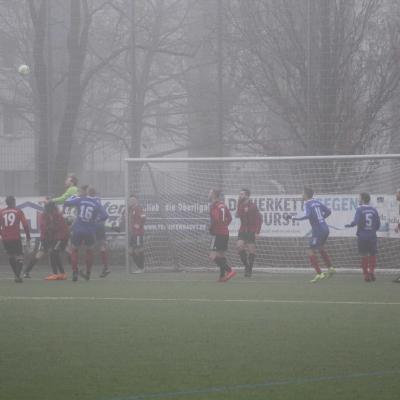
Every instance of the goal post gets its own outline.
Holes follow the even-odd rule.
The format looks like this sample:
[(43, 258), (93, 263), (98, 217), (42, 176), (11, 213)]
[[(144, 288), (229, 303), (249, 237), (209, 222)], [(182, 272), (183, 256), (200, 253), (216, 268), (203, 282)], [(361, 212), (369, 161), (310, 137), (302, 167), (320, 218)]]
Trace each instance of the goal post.
[[(211, 238), (208, 231), (209, 217), (208, 192), (214, 188), (223, 190), (224, 199), (234, 218), (230, 226), (230, 237), (227, 259), (235, 266), (242, 266), (235, 247), (240, 220), (234, 217), (240, 190), (245, 188), (251, 191), (251, 201), (256, 203), (263, 217), (263, 226), (257, 242), (257, 255), (255, 269), (283, 269), (290, 270), (308, 267), (306, 252), (310, 230), (308, 221), (297, 222), (286, 219), (287, 215), (303, 215), (303, 202), (301, 195), (304, 186), (313, 187), (316, 197), (333, 210), (327, 221), (330, 228), (330, 237), (326, 245), (336, 268), (359, 268), (355, 228), (345, 230), (344, 225), (352, 221), (357, 207), (359, 192), (371, 193), (371, 204), (377, 208), (381, 217), (382, 225), (378, 235), (379, 250), (378, 267), (395, 270), (400, 253), (400, 235), (394, 231), (399, 221), (399, 204), (394, 195), (400, 184), (400, 154), (381, 155), (353, 155), (270, 157), (175, 158), (129, 158), (125, 160), (125, 202), (127, 207), (130, 193), (136, 194), (147, 216), (144, 241), (146, 266), (149, 270), (202, 270), (215, 267), (206, 259)], [(130, 272), (129, 239), (126, 234), (126, 271)], [(125, 213), (126, 226), (129, 226), (128, 213)]]

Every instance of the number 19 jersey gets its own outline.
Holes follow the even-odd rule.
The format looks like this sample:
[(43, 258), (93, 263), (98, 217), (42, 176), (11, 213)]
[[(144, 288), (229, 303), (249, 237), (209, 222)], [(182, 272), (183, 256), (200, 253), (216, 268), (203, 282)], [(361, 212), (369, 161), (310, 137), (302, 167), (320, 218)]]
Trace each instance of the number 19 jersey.
[(26, 235), (27, 240), (30, 240), (30, 235), (29, 226), (24, 214), (23, 211), (17, 208), (5, 208), (0, 211), (0, 232), (1, 236), (4, 241), (13, 241), (21, 239), (20, 232), (20, 224), (22, 224)]

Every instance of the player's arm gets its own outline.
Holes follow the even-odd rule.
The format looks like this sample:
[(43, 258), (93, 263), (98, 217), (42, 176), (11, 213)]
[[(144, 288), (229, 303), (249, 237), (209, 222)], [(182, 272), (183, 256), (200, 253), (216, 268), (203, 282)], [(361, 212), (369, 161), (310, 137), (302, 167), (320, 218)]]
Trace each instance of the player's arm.
[(260, 212), (256, 206), (255, 208), (255, 212), (256, 230), (256, 234), (259, 235), (260, 233), (263, 222), (262, 214)]
[(225, 205), (224, 209), (225, 207), (225, 218), (223, 222), (225, 222), (227, 226), (228, 225), (232, 222), (232, 216), (230, 211)]
[(311, 209), (307, 203), (305, 206), (305, 215), (301, 217), (294, 217), (290, 215), (287, 215), (286, 218), (288, 219), (292, 219), (294, 221), (299, 221), (306, 220), (310, 219), (311, 213)]
[(32, 240), (31, 239), (29, 225), (22, 210), (19, 210), (20, 217), (20, 221), (22, 225), (25, 232), (27, 242), (28, 241)]
[(332, 211), (327, 207), (323, 204), (321, 204), (321, 208), (322, 214), (325, 219), (331, 215)]
[(52, 201), (59, 205), (61, 205), (65, 204), (66, 200), (67, 200), (71, 197), (76, 195), (77, 193), (77, 189), (75, 186), (71, 186), (60, 196), (52, 199)]
[(96, 221), (102, 222), (106, 221), (108, 218), (109, 217), (108, 214), (105, 209), (101, 203), (99, 203), (98, 206), (98, 210), (96, 219), (98, 220)]
[(143, 209), (140, 206), (139, 210), (140, 212), (140, 216), (141, 224), (143, 225), (145, 223), (147, 215), (146, 217), (146, 215)]
[(71, 206), (79, 206), (80, 202), (80, 197), (71, 197), (71, 196), (64, 201), (64, 205), (68, 207)]
[(346, 224), (345, 227), (346, 228), (350, 228), (356, 226), (360, 223), (360, 211), (361, 210), (357, 209), (353, 220), (350, 224)]
[(380, 217), (377, 211), (376, 214), (376, 231), (378, 231), (379, 230), (381, 226), (381, 222)]

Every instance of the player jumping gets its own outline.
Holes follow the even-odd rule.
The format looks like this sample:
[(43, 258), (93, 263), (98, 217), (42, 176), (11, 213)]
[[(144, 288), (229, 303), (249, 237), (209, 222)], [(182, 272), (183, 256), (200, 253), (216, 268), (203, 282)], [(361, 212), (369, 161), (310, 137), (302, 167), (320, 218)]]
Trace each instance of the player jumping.
[(14, 196), (8, 196), (5, 201), (7, 206), (6, 208), (0, 211), (0, 235), (1, 235), (4, 247), (9, 258), (9, 262), (15, 276), (15, 283), (22, 283), (21, 273), (23, 268), (23, 249), (20, 232), (20, 225), (21, 223), (26, 234), (27, 246), (29, 247), (31, 237), (28, 223), (22, 210), (18, 209), (16, 206), (16, 200)]
[(43, 213), (39, 217), (40, 242), (39, 249), (31, 259), (24, 273), (24, 278), (30, 278), (30, 272), (36, 264), (45, 254), (49, 254), (51, 267), (53, 273), (44, 279), (52, 281), (59, 280), (66, 280), (67, 276), (63, 267), (62, 254), (64, 252), (69, 240), (69, 228), (64, 219), (61, 213), (54, 202), (50, 201), (45, 204)]
[(235, 214), (237, 218), (240, 218), (241, 224), (238, 235), (237, 248), (240, 258), (245, 268), (245, 277), (251, 277), (256, 253), (256, 237), (260, 232), (262, 224), (262, 217), (258, 209), (256, 204), (250, 201), (250, 191), (247, 189), (242, 189), (239, 194), (238, 206)]
[(51, 199), (55, 204), (59, 205), (63, 205), (67, 199), (72, 198), (70, 197), (78, 195), (79, 190), (77, 186), (78, 182), (78, 181), (77, 177), (73, 174), (69, 174), (66, 179), (65, 182), (66, 191), (60, 196), (55, 198)]
[(367, 193), (360, 193), (360, 206), (357, 208), (354, 219), (350, 224), (345, 225), (346, 228), (357, 226), (358, 249), (362, 259), (361, 264), (365, 282), (376, 281), (375, 274), (377, 247), (377, 237), (376, 233), (380, 226), (380, 218), (376, 209), (370, 205), (370, 195)]
[[(89, 280), (93, 263), (93, 247), (95, 243), (95, 236), (97, 223), (100, 221), (105, 221), (109, 216), (97, 198), (87, 195), (84, 190), (78, 197), (72, 197), (64, 202), (65, 206), (77, 207), (77, 217), (72, 227), (71, 246), (72, 244), (71, 259), (73, 274), (72, 279), (75, 283), (78, 279), (79, 246), (86, 245), (86, 273), (79, 271), (79, 273), (85, 280)], [(86, 193), (90, 193), (95, 190), (89, 187)]]
[(209, 199), (211, 203), (210, 210), (210, 216), (211, 222), (210, 229), (210, 233), (213, 237), (211, 242), (209, 258), (212, 261), (216, 263), (220, 270), (220, 276), (218, 282), (225, 282), (235, 276), (236, 272), (227, 264), (227, 260), (224, 253), (228, 250), (229, 232), (228, 227), (232, 220), (232, 215), (222, 199), (222, 194), (221, 190), (211, 189), (209, 193)]
[[(294, 217), (289, 215), (285, 218), (295, 221), (309, 220), (312, 230), (312, 235), (309, 244), (309, 249), (308, 254), (310, 263), (316, 272), (316, 276), (309, 282), (314, 283), (324, 278), (332, 276), (335, 272), (328, 254), (324, 249), (324, 245), (329, 235), (329, 228), (325, 220), (331, 213), (331, 210), (319, 201), (313, 198), (314, 192), (311, 188), (305, 186), (303, 194), (305, 213), (304, 217)], [(321, 271), (318, 260), (317, 253), (318, 251), (328, 269), (326, 274)]]

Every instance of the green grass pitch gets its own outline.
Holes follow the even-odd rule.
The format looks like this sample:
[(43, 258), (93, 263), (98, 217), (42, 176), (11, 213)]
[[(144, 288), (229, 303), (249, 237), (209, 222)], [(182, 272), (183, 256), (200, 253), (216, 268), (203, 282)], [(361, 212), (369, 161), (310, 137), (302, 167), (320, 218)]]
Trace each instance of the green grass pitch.
[(250, 281), (240, 276), (225, 284), (217, 284), (215, 273), (153, 273), (129, 276), (113, 273), (105, 280), (62, 282), (27, 281), (19, 285), (2, 275), (0, 282), (0, 400), (144, 400), (148, 399), (191, 400), (232, 400), (373, 399), (388, 400), (400, 398), (400, 285), (391, 283), (390, 276), (379, 276), (376, 283), (363, 283), (361, 275), (338, 275), (313, 285), (307, 282), (312, 275), (256, 274)]

